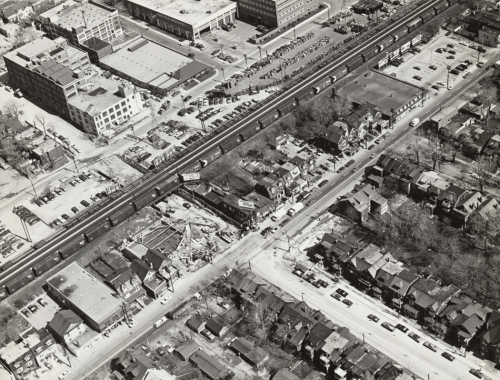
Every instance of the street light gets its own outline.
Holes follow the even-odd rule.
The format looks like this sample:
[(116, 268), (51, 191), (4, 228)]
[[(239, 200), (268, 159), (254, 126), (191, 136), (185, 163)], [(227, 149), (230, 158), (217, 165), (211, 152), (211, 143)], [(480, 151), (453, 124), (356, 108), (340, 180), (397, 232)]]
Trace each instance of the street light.
[(262, 61), (262, 50), (261, 52), (262, 48), (260, 45), (258, 46), (260, 57), (260, 61)]
[(224, 82), (226, 81), (225, 76), (225, 68), (221, 68), (222, 74), (223, 74), (223, 78)]
[(185, 107), (184, 96), (181, 95), (182, 104), (182, 108), (185, 109)]
[(248, 69), (247, 56), (248, 55), (244, 54), (244, 57), (246, 65), (246, 69)]

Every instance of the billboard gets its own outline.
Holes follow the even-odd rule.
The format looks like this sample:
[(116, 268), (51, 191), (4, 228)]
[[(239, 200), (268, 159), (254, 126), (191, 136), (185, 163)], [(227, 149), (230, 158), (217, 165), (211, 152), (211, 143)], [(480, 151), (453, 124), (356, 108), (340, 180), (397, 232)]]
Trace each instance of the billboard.
[(378, 67), (381, 68), (388, 64), (388, 56), (385, 57), (378, 61)]
[(254, 203), (249, 201), (245, 201), (240, 199), (239, 201), (238, 199), (238, 206), (242, 208), (252, 209), (256, 208), (255, 207)]
[(391, 59), (393, 59), (399, 56), (400, 54), (400, 52), (399, 47), (398, 49), (390, 53)]
[(181, 179), (182, 177), (183, 182), (197, 181), (200, 180), (200, 173), (196, 172), (194, 173), (189, 173), (181, 174)]
[(419, 43), (420, 43), (421, 39), (422, 39), (422, 35), (420, 34), (418, 34), (418, 35), (414, 37), (411, 41), (411, 45), (413, 46)]
[(407, 51), (410, 47), (410, 44), (412, 43), (408, 42), (404, 44), (403, 44), (400, 49), (401, 51), (401, 53), (403, 53)]

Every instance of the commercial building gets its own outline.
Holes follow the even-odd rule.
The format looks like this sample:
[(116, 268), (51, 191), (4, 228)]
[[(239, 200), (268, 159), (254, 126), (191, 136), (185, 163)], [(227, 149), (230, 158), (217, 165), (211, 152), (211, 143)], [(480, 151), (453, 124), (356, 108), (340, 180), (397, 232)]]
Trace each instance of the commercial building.
[(194, 60), (149, 40), (141, 38), (131, 44), (120, 49), (100, 60), (100, 66), (109, 71), (127, 80), (136, 85), (162, 95), (167, 95), (173, 92), (191, 80), (196, 80), (201, 81), (212, 73), (213, 69), (209, 66), (201, 62)]
[(144, 109), (144, 105), (141, 99), (140, 94), (133, 85), (123, 85), (117, 81), (100, 76), (95, 76), (88, 80), (89, 91), (82, 91), (68, 101), (69, 115), (72, 121), (83, 127), (86, 132), (111, 137), (115, 132), (115, 128), (123, 122)]
[(475, 42), (480, 43), (486, 46), (497, 47), (500, 41), (500, 15), (496, 13), (484, 11), (480, 11), (467, 16), (460, 18), (460, 20), (463, 32), (459, 34), (470, 36)]
[(234, 21), (237, 15), (237, 3), (231, 0), (212, 0), (208, 1), (186, 0), (181, 1), (175, 0), (125, 0), (124, 4), (133, 16), (139, 18), (170, 32), (185, 38), (193, 40), (200, 37), (202, 32), (209, 31), (224, 24)]
[(11, 83), (13, 87), (18, 87), (24, 92), (38, 98), (51, 108), (64, 116), (69, 117), (69, 111), (67, 106), (68, 100), (77, 95), (79, 90), (87, 91), (87, 81), (84, 73), (90, 73), (90, 61), (87, 53), (70, 45), (62, 36), (53, 40), (43, 37), (4, 55), (4, 60), (9, 73)]
[(374, 104), (383, 115), (387, 115), (392, 122), (396, 122), (400, 120), (418, 105), (422, 105), (425, 98), (426, 90), (423, 88), (379, 72), (371, 71), (369, 76), (365, 77), (361, 77), (356, 81), (342, 88), (337, 94), (342, 97), (350, 100), (354, 103), (361, 104), (369, 102)]
[[(37, 19), (41, 22), (42, 26), (49, 34), (53, 38), (61, 36), (67, 39), (69, 43), (74, 46), (82, 48), (86, 50), (97, 42), (110, 42), (115, 39), (121, 37), (123, 33), (118, 12), (116, 9), (91, 0), (78, 1), (70, 0), (39, 15)], [(111, 45), (107, 44), (109, 47), (109, 54), (112, 50)]]
[(9, 0), (0, 4), (0, 14), (2, 18), (4, 23), (18, 23), (24, 19), (29, 17), (33, 12), (33, 6), (31, 1), (27, 1), (23, 0), (19, 1)]
[(269, 28), (280, 27), (297, 19), (318, 8), (319, 4), (319, 0), (238, 0), (238, 10), (239, 18), (252, 24), (262, 25)]
[(47, 284), (51, 295), (63, 305), (71, 310), (78, 316), (84, 320), (91, 328), (99, 332), (103, 331), (110, 327), (120, 320), (124, 315), (122, 307), (127, 304), (125, 300), (115, 294), (112, 290), (77, 263), (75, 262), (70, 264), (54, 275), (47, 280)]

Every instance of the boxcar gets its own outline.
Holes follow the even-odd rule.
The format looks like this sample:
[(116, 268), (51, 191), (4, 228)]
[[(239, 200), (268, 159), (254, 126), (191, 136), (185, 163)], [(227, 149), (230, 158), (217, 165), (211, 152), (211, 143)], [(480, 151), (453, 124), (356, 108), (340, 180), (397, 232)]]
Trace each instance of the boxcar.
[(155, 188), (146, 193), (138, 194), (134, 195), (134, 200), (132, 203), (137, 211), (138, 211), (153, 201), (158, 198), (158, 194)]
[(5, 285), (5, 287), (10, 294), (12, 294), (16, 291), (24, 286), (30, 282), (34, 280), (35, 276), (30, 268), (29, 270), (27, 270), (21, 274), (15, 279), (9, 282)]
[(394, 41), (394, 40), (392, 36), (384, 39), (377, 44), (378, 49), (379, 47), (379, 52), (385, 49), (391, 45)]
[(85, 246), (86, 242), (86, 241), (83, 235), (80, 236), (80, 237), (76, 239), (72, 242), (63, 247), (58, 250), (60, 255), (63, 260), (76, 252), (84, 246)]
[(278, 111), (275, 111), (272, 113), (262, 117), (259, 121), (261, 125), (262, 128), (265, 128), (271, 124), (278, 119), (279, 119), (280, 116)]
[(379, 53), (379, 48), (377, 47), (373, 48), (372, 46), (368, 51), (365, 51), (362, 55), (364, 62), (366, 62), (372, 58)]
[(32, 269), (33, 269), (33, 271), (37, 277), (44, 273), (58, 264), (61, 260), (60, 256), (56, 253), (52, 253), (52, 254), (46, 257), (42, 260), (34, 265)]
[(348, 69), (349, 73), (350, 73), (360, 66), (361, 66), (363, 62), (363, 58), (361, 56), (349, 61), (346, 65), (346, 66)]
[(418, 18), (414, 20), (406, 25), (406, 27), (409, 33), (413, 31), (422, 25), (422, 19), (420, 18)]
[(434, 10), (432, 10), (427, 12), (421, 16), (419, 17), (422, 19), (423, 23), (425, 23), (432, 19), (435, 15), (435, 14)]
[(448, 3), (445, 1), (441, 2), (443, 3), (438, 4), (435, 6), (433, 8), (436, 14), (436, 15), (441, 13), (448, 7)]
[(220, 146), (223, 155), (227, 153), (236, 147), (241, 144), (241, 138), (238, 134), (237, 136), (232, 136), (230, 140), (223, 143)]
[(315, 83), (313, 86), (314, 89), (316, 94), (320, 92), (325, 89), (332, 84), (332, 79), (329, 77), (325, 78), (324, 78), (320, 81)]
[(135, 213), (135, 207), (131, 204), (133, 203), (129, 203), (125, 205), (118, 211), (109, 216), (109, 219), (112, 225), (115, 226), (127, 218)]
[(242, 138), (243, 141), (245, 141), (249, 139), (254, 135), (260, 131), (261, 129), (260, 125), (257, 123), (258, 124), (251, 125), (246, 127), (242, 129), (239, 133)]
[(392, 33), (393, 39), (394, 37), (394, 42), (401, 40), (402, 38), (408, 34), (408, 29), (405, 27), (404, 27)]
[(277, 108), (278, 112), (280, 113), (280, 117), (282, 117), (286, 114), (290, 112), (298, 106), (298, 100), (295, 98), (291, 98), (293, 99), (290, 99), (284, 104)]
[(216, 148), (204, 156), (205, 157), (199, 160), (202, 168), (206, 167), (208, 165), (216, 160), (221, 157), (222, 153), (221, 149), (219, 148), (220, 147)]
[(105, 220), (105, 221), (85, 232), (84, 235), (88, 242), (92, 241), (106, 232), (111, 228), (111, 224), (109, 220)]
[[(159, 196), (161, 196), (175, 189), (180, 183), (178, 176), (174, 176), (163, 182), (156, 187)], [(220, 153), (220, 149), (218, 149), (219, 151)]]

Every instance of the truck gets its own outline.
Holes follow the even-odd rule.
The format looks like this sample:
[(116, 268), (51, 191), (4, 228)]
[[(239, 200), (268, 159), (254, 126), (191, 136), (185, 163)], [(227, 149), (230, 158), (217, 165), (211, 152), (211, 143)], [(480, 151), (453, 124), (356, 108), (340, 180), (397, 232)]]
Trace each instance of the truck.
[(154, 327), (157, 328), (158, 328), (167, 321), (167, 317), (165, 316), (161, 318), (154, 323)]
[(276, 222), (286, 215), (287, 213), (287, 211), (283, 208), (279, 210), (278, 210), (271, 216), (271, 220), (274, 222)]
[(293, 216), (297, 213), (304, 208), (304, 204), (302, 202), (298, 202), (288, 210), (288, 214), (289, 216)]

